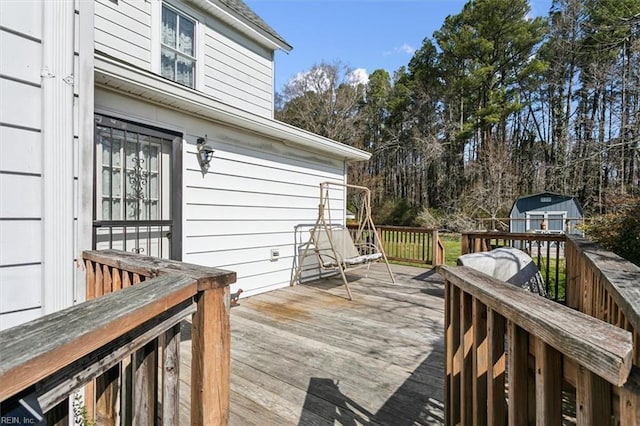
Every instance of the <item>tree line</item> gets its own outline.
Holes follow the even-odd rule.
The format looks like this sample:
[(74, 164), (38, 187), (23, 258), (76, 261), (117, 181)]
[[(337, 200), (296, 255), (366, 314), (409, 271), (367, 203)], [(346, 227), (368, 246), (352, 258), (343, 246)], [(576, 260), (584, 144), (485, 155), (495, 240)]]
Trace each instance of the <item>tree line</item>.
[(306, 73), (289, 81), (276, 96), (276, 118), (372, 153), (370, 162), (350, 165), (349, 182), (369, 186), (385, 222), (412, 222), (416, 214), (393, 216), (393, 212), (429, 211), (449, 217), (503, 217), (518, 196), (546, 191), (577, 195), (586, 211), (597, 214), (610, 212), (623, 199), (637, 204), (640, 194), (640, 8), (639, 0), (554, 0), (548, 17), (531, 18), (528, 0), (470, 0), (458, 14), (447, 17), (440, 29), (424, 40), (407, 65), (390, 74), (382, 68), (371, 73), (366, 84), (354, 82), (349, 68), (340, 63), (321, 62)]

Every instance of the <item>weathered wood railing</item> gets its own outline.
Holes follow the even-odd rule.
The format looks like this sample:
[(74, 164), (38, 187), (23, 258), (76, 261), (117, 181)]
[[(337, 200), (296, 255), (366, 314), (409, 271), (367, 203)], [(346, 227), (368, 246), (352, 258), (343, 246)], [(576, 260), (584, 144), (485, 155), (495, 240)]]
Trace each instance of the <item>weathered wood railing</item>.
[(461, 254), (489, 251), (498, 247), (516, 247), (526, 252), (536, 261), (546, 285), (547, 294), (549, 298), (558, 301), (564, 301), (565, 297), (564, 288), (564, 245), (566, 238), (565, 234), (519, 233), (474, 231), (461, 233)]
[[(639, 373), (635, 367), (629, 379), (632, 364), (632, 334), (627, 331), (572, 309), (527, 292), (466, 267), (439, 266), (438, 271), (445, 279), (445, 351), (446, 363), (445, 396), (446, 424), (511, 425), (560, 425), (564, 416), (574, 416), (578, 425), (600, 425), (613, 424), (636, 425), (640, 422), (637, 402)], [(573, 392), (574, 398), (565, 398)]]
[[(640, 369), (640, 267), (601, 247), (583, 238), (569, 236), (565, 247), (567, 283), (567, 306), (631, 332), (633, 336), (633, 361), (635, 368)], [(633, 406), (640, 417), (640, 378), (635, 387), (629, 386), (623, 389), (623, 393), (620, 397), (625, 399), (629, 405)], [(636, 424), (629, 419), (622, 418), (622, 425), (633, 424), (640, 425), (640, 421), (636, 416)]]
[[(389, 226), (383, 225), (376, 225), (378, 236), (386, 255), (389, 260), (395, 261), (436, 265), (443, 264), (445, 259), (445, 250), (444, 246), (439, 238), (438, 230), (418, 227)], [(354, 236), (357, 226), (348, 226)]]
[(180, 324), (185, 319), (192, 319), (191, 424), (200, 425), (227, 424), (229, 409), (229, 365), (230, 361), (229, 284), (235, 281), (236, 273), (110, 250), (84, 252), (87, 275), (88, 295), (93, 299), (16, 327), (0, 332), (0, 400), (4, 411), (27, 394), (35, 394), (49, 424), (67, 424), (69, 416), (67, 400), (72, 393), (88, 383), (83, 404), (90, 417), (95, 416), (96, 424), (177, 424), (179, 413), (179, 382)]

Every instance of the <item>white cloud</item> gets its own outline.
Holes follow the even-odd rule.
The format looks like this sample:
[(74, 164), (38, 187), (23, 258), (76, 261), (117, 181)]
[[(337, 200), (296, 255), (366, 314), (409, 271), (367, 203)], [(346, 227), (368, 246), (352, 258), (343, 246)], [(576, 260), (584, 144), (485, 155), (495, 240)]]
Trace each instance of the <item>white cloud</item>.
[(400, 52), (412, 55), (415, 53), (416, 49), (410, 45), (406, 43), (403, 44), (403, 45), (396, 49), (399, 53)]
[(396, 54), (403, 54), (412, 55), (415, 53), (416, 49), (412, 46), (407, 43), (403, 43), (400, 47), (395, 47), (392, 51), (388, 51), (383, 53), (384, 56), (388, 56)]
[(359, 68), (352, 71), (346, 76), (346, 80), (352, 85), (367, 84), (369, 80), (369, 75), (365, 68)]

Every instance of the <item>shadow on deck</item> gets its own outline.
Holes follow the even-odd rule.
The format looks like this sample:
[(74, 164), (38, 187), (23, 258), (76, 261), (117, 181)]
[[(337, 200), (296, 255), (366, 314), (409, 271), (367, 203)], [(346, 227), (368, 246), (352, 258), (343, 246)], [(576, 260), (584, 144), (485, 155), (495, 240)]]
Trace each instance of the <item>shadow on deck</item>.
[[(390, 284), (383, 265), (373, 265), (367, 279), (363, 269), (350, 277), (354, 301), (347, 300), (345, 289), (340, 279), (329, 279), (279, 290), (241, 300), (240, 306), (231, 309), (231, 324), (232, 330), (231, 425), (377, 425), (443, 424), (443, 385), (444, 367), (443, 344), (444, 295), (442, 280), (430, 270), (393, 265), (398, 285)], [(189, 377), (188, 351), (183, 347), (184, 360), (181, 377)], [(189, 402), (184, 400), (182, 406), (186, 416)], [(185, 339), (182, 346), (191, 344)]]

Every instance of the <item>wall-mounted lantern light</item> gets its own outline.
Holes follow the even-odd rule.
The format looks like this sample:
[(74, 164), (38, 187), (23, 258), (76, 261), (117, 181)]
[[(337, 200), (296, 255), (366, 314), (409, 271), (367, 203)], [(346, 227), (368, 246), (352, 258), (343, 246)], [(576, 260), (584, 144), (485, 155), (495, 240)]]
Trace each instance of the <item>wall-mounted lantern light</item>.
[(204, 172), (208, 171), (210, 163), (213, 157), (214, 149), (208, 144), (204, 138), (197, 138), (197, 146), (199, 163)]

